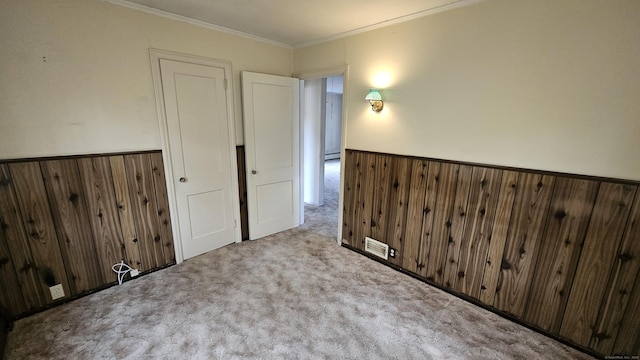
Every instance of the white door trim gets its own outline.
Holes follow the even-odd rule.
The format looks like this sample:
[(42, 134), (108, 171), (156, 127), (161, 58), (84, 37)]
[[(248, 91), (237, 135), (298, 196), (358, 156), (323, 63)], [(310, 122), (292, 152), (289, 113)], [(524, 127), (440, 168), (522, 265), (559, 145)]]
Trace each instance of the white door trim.
[(338, 209), (338, 226), (337, 243), (341, 245), (342, 233), (344, 198), (343, 186), (344, 182), (345, 151), (346, 147), (347, 131), (347, 125), (346, 127), (348, 108), (348, 95), (349, 65), (343, 65), (332, 67), (312, 70), (294, 73), (294, 77), (304, 80), (342, 75), (343, 77), (343, 96), (342, 119), (341, 149), (340, 151), (341, 155), (339, 200)]
[(178, 209), (174, 184), (174, 176), (173, 165), (171, 161), (169, 139), (160, 68), (160, 59), (170, 60), (194, 64), (216, 67), (224, 69), (226, 84), (226, 91), (227, 117), (230, 157), (232, 184), (231, 192), (235, 224), (234, 234), (236, 243), (241, 242), (240, 216), (237, 160), (235, 132), (235, 122), (233, 102), (232, 70), (230, 62), (150, 48), (149, 50), (158, 122), (160, 131), (162, 152), (172, 227), (172, 231), (174, 242), (176, 262), (181, 263), (184, 259), (180, 227), (177, 214)]

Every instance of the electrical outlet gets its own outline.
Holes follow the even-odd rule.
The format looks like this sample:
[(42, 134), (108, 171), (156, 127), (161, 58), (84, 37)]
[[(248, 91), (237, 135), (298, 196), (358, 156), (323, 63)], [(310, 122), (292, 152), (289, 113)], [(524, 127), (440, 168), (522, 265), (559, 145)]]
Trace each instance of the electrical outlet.
[(49, 287), (49, 289), (51, 294), (52, 300), (58, 300), (56, 299), (64, 298), (65, 296), (64, 290), (62, 284), (57, 284), (57, 285)]
[(393, 248), (389, 248), (389, 255), (391, 258), (395, 258), (396, 252), (397, 251)]
[(137, 269), (131, 269), (130, 272), (131, 277), (135, 277), (139, 275), (139, 270)]

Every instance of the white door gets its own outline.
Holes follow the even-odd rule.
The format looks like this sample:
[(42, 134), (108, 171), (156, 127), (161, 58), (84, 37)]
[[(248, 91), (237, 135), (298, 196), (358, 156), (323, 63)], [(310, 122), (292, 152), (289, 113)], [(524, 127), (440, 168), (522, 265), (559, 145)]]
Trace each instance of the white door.
[(237, 165), (230, 137), (229, 104), (227, 99), (225, 73), (224, 68), (164, 59), (159, 59), (166, 121), (166, 137), (168, 141), (177, 213), (178, 224), (184, 260), (236, 241), (234, 200), (233, 171)]
[(249, 235), (252, 240), (295, 227), (299, 226), (301, 222), (300, 151), (299, 98), (299, 79), (248, 72), (244, 71), (242, 75), (242, 88), (247, 179), (247, 198), (249, 217)]

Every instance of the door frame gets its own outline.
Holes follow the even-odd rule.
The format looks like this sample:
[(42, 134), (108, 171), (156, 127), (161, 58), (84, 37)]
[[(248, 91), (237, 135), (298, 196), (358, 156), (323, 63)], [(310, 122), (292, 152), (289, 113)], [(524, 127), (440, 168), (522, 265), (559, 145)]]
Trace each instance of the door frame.
[(228, 129), (231, 182), (231, 192), (235, 226), (234, 228), (235, 242), (238, 243), (242, 241), (239, 221), (240, 217), (240, 207), (238, 177), (235, 131), (235, 120), (233, 102), (232, 70), (231, 63), (226, 61), (150, 48), (149, 50), (158, 122), (161, 140), (161, 145), (169, 204), (172, 233), (174, 241), (176, 263), (184, 262), (184, 256), (180, 228), (177, 213), (178, 209), (175, 189), (173, 165), (171, 161), (168, 131), (160, 68), (160, 60), (162, 59), (220, 68), (224, 70), (226, 85), (227, 124)]
[[(344, 200), (344, 191), (343, 191), (345, 163), (345, 154), (347, 134), (347, 129), (346, 122), (348, 111), (348, 95), (349, 65), (342, 65), (338, 66), (324, 68), (298, 72), (294, 73), (293, 76), (302, 80), (306, 80), (343, 75), (343, 89), (342, 112), (341, 135), (340, 160), (340, 185), (339, 192), (338, 215), (338, 227), (337, 242), (340, 246), (342, 242), (342, 231)], [(303, 130), (301, 129), (301, 135)]]

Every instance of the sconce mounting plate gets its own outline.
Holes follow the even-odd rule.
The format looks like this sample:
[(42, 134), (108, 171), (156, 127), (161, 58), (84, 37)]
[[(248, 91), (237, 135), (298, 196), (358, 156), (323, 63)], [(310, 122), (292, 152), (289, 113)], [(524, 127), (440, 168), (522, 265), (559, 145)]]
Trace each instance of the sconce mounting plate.
[(376, 112), (378, 112), (382, 110), (383, 108), (383, 101), (377, 100), (371, 100), (370, 102), (372, 110)]

